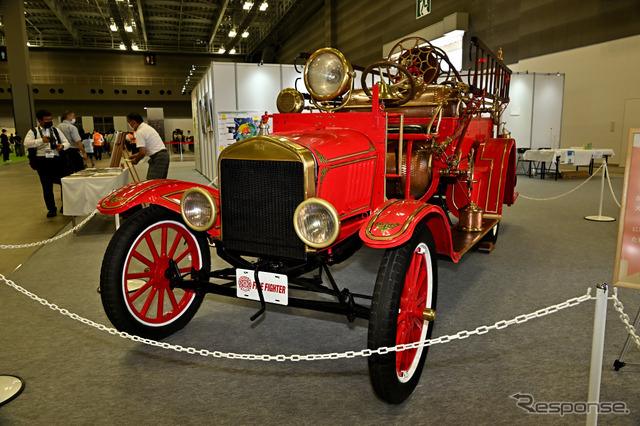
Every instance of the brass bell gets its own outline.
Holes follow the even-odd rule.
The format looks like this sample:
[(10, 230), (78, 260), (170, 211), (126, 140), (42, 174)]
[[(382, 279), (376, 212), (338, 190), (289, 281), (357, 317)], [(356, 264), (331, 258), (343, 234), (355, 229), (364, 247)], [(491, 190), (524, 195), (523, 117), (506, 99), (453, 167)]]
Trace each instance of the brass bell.
[(391, 100), (396, 98), (390, 93), (389, 87), (385, 82), (381, 81), (375, 84), (377, 84), (379, 88), (379, 99), (382, 100)]

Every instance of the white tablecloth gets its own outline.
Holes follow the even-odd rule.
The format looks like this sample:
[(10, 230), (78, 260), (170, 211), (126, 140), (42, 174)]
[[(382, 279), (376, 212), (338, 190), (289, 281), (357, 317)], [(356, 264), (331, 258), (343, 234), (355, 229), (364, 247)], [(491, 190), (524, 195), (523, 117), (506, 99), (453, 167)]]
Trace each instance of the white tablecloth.
[(560, 157), (560, 164), (572, 164), (578, 166), (586, 166), (590, 164), (592, 158), (601, 158), (605, 156), (611, 157), (615, 155), (613, 149), (598, 149), (586, 150), (579, 148), (572, 148), (568, 149), (554, 149), (532, 150), (525, 151), (522, 158), (527, 161), (544, 162), (548, 164), (555, 164), (556, 157)]
[(71, 216), (83, 216), (91, 214), (96, 208), (99, 201), (113, 191), (129, 183), (129, 175), (128, 170), (120, 170), (107, 173), (97, 173), (92, 176), (69, 176), (62, 179), (63, 205), (64, 215)]

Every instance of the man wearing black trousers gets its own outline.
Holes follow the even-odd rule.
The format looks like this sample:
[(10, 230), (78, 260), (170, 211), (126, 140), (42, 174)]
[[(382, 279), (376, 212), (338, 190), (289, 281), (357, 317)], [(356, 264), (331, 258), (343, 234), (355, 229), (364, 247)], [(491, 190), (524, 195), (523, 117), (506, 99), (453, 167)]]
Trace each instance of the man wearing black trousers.
[(53, 121), (52, 114), (48, 111), (44, 110), (40, 110), (35, 114), (39, 124), (35, 129), (28, 130), (23, 145), (31, 151), (35, 151), (35, 156), (33, 159), (33, 163), (39, 176), (43, 191), (44, 200), (48, 211), (47, 217), (53, 217), (57, 215), (57, 210), (53, 190), (53, 183), (61, 185), (61, 178), (68, 174), (68, 170), (64, 159), (61, 157), (60, 152), (69, 148), (70, 144), (62, 132), (53, 127)]
[(0, 143), (2, 148), (3, 160), (5, 162), (9, 162), (10, 160), (9, 156), (10, 152), (10, 142), (5, 129), (2, 129), (2, 133), (0, 135)]

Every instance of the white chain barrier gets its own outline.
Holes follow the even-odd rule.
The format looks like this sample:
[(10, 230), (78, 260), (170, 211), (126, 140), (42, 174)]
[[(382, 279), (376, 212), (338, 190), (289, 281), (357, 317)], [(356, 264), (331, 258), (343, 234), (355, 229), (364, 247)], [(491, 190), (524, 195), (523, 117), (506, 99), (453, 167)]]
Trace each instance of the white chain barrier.
[(604, 172), (607, 178), (608, 183), (610, 191), (615, 202), (619, 208), (621, 208), (621, 204), (618, 200), (614, 192), (611, 181), (610, 177), (610, 173), (608, 171), (607, 163), (606, 160), (603, 164), (604, 168), (605, 168)]
[(607, 178), (609, 188), (614, 201), (619, 208), (621, 208), (621, 204), (618, 200), (613, 189), (607, 165), (607, 162), (603, 162), (601, 166), (586, 180), (575, 188), (567, 192), (557, 196), (546, 198), (540, 198), (530, 197), (523, 194), (519, 195), (524, 198), (535, 201), (547, 201), (557, 199), (565, 196), (579, 189), (595, 176), (602, 170)]
[(207, 357), (235, 359), (254, 361), (304, 361), (327, 360), (361, 357), (366, 357), (376, 354), (380, 355), (439, 344), (465, 339), (473, 335), (482, 335), (494, 330), (501, 330), (515, 324), (520, 324), (536, 318), (540, 318), (560, 311), (564, 309), (574, 307), (584, 302), (595, 299), (591, 294), (591, 287), (584, 296), (571, 298), (564, 302), (527, 314), (523, 314), (509, 320), (499, 321), (489, 326), (481, 326), (470, 331), (464, 330), (452, 335), (448, 335), (407, 344), (402, 344), (391, 347), (382, 347), (375, 349), (366, 349), (358, 351), (348, 351), (340, 353), (311, 354), (301, 355), (268, 355), (227, 353), (177, 345), (145, 338), (116, 330), (78, 315), (47, 301), (13, 282), (0, 274), (0, 278), (4, 283), (43, 305), (63, 315), (104, 332), (147, 345), (169, 350)]
[(520, 193), (520, 196), (526, 199), (536, 201), (545, 201), (554, 200), (568, 195), (580, 188), (588, 182), (602, 170), (606, 163), (603, 163), (591, 176), (582, 183), (568, 192), (555, 196), (547, 198), (540, 198), (530, 197)]
[(624, 307), (622, 303), (617, 296), (617, 288), (616, 288), (613, 295), (610, 297), (614, 302), (614, 307), (619, 314), (621, 320), (624, 324), (627, 331), (638, 348), (640, 350), (640, 337), (636, 334), (636, 330), (634, 326), (630, 323), (630, 318), (624, 311)]
[(0, 249), (15, 249), (35, 247), (47, 244), (56, 241), (65, 237), (69, 235), (77, 230), (81, 228), (93, 217), (98, 213), (98, 210), (96, 209), (84, 220), (79, 224), (72, 228), (66, 232), (49, 239), (37, 242), (31, 243), (22, 244), (14, 245), (0, 245)]

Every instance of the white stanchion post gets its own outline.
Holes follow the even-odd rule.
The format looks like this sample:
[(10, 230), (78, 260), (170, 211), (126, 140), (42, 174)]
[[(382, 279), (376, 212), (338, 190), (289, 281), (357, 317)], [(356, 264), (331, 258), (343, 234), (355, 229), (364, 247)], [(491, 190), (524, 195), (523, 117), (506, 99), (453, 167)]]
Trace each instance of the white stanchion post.
[(615, 218), (608, 216), (602, 216), (603, 201), (604, 189), (605, 175), (607, 172), (607, 168), (606, 166), (607, 160), (605, 156), (604, 163), (602, 169), (601, 188), (600, 195), (599, 210), (598, 215), (593, 215), (584, 217), (584, 219), (593, 221), (608, 222), (615, 221)]
[(588, 410), (586, 422), (586, 426), (593, 426), (597, 425), (598, 419), (598, 405), (600, 398), (600, 393), (603, 359), (604, 344), (606, 320), (608, 292), (608, 287), (606, 283), (599, 283), (596, 287), (596, 297), (594, 318), (592, 347), (588, 397)]

